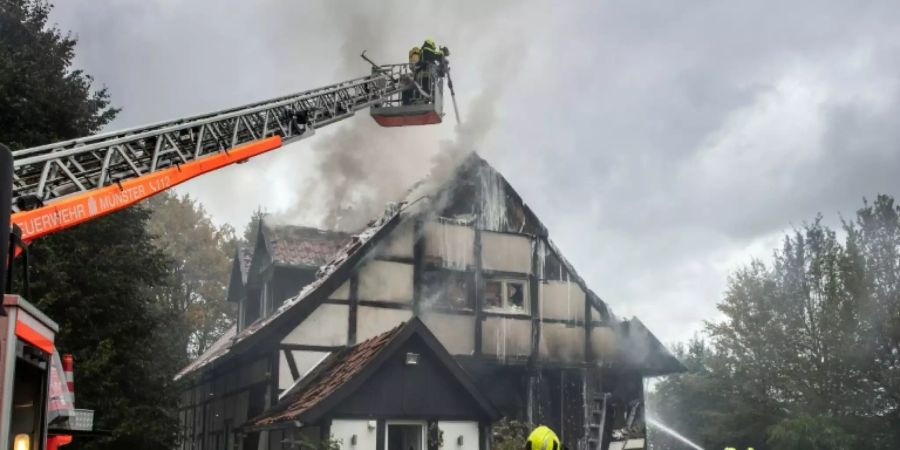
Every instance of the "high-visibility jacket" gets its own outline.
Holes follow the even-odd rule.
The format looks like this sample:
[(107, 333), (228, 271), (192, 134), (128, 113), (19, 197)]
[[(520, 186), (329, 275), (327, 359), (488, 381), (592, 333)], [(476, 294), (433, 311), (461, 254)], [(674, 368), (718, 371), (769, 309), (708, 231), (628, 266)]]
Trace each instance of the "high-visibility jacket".
[(440, 49), (436, 45), (432, 39), (426, 39), (421, 48), (421, 58), (426, 64), (431, 63), (439, 64), (442, 59), (443, 55)]
[(557, 436), (549, 427), (541, 425), (534, 429), (527, 439), (526, 450), (562, 450), (560, 442)]

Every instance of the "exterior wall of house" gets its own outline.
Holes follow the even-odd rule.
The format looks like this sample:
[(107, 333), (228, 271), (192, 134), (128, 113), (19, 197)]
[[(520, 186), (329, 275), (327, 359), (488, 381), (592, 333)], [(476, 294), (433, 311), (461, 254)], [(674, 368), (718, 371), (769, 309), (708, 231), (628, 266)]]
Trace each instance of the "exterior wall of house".
[(359, 306), (358, 311), (357, 342), (368, 339), (391, 329), (411, 318), (413, 314), (411, 309), (399, 309), (387, 308), (376, 306)]
[(224, 450), (234, 448), (225, 446), (234, 442), (234, 430), (251, 417), (261, 412), (271, 402), (272, 360), (268, 357), (262, 357), (252, 361), (211, 372), (207, 372), (199, 379), (186, 383), (179, 402), (180, 441), (178, 447), (184, 450), (196, 449)]
[(349, 306), (345, 305), (324, 303), (317, 308), (304, 321), (299, 324), (281, 340), (281, 344), (290, 345), (329, 346), (342, 346), (347, 344)]
[(471, 355), (475, 354), (475, 341), (474, 337), (475, 323), (474, 315), (449, 314), (433, 311), (425, 311), (420, 317), (430, 330), (450, 353), (456, 355)]
[(406, 304), (411, 304), (413, 299), (413, 265), (405, 263), (379, 260), (373, 260), (364, 264), (358, 271), (358, 296), (359, 300), (381, 301)]
[[(411, 221), (400, 226), (324, 303), (282, 340), (282, 345), (301, 346), (335, 346), (364, 340), (396, 326), (417, 313), (451, 354), (489, 364), (528, 365), (530, 361), (557, 367), (569, 367), (568, 378), (562, 379), (559, 374), (535, 378), (526, 371), (518, 375), (524, 384), (533, 383), (531, 395), (524, 389), (505, 411), (508, 415), (566, 422), (561, 417), (585, 410), (583, 399), (586, 381), (579, 371), (592, 359), (612, 356), (616, 335), (604, 323), (605, 317), (588, 299), (588, 295), (562, 266), (558, 257), (541, 238), (523, 233), (478, 230), (475, 226), (431, 219), (417, 224)], [(326, 349), (294, 350), (280, 355), (278, 389), (286, 389), (316, 361), (329, 353)], [(519, 303), (511, 303), (510, 298), (514, 289), (522, 291)], [(570, 434), (583, 427), (583, 416), (577, 424), (568, 424)], [(287, 369), (287, 355), (294, 356), (296, 371)], [(563, 396), (572, 411), (561, 411), (559, 404)], [(306, 363), (300, 363), (300, 351), (305, 351)]]
[(301, 379), (323, 360), (333, 352), (327, 351), (305, 350), (296, 350), (288, 348), (284, 348), (279, 352), (278, 375), (278, 392), (280, 396), (283, 391), (288, 389), (299, 379)]
[[(446, 210), (422, 219), (411, 219), (397, 226), (320, 306), (271, 349), (263, 349), (271, 360), (269, 384), (276, 393), (288, 388), (322, 358), (341, 347), (368, 339), (418, 315), (446, 348), (473, 374), (477, 384), (506, 416), (547, 424), (559, 431), (572, 448), (586, 445), (592, 411), (601, 407), (592, 400), (601, 392), (613, 392), (625, 382), (640, 381), (640, 374), (598, 370), (599, 363), (613, 361), (618, 343), (609, 315), (601, 301), (582, 287), (582, 282), (567, 266), (525, 207), (496, 174), (480, 174), (476, 182), (460, 187), (459, 198), (449, 200)], [(643, 395), (620, 389), (615, 401), (622, 403)], [(210, 432), (221, 429), (224, 425), (210, 424)], [(203, 423), (186, 417), (186, 423)], [(345, 424), (356, 431), (360, 425)]]
[(470, 421), (438, 421), (438, 428), (442, 434), (444, 444), (442, 449), (461, 450), (479, 450), (479, 423)]
[[(331, 422), (330, 430), (332, 439), (340, 442), (342, 448), (364, 450), (375, 450), (377, 446), (377, 425), (376, 420), (367, 420), (369, 419), (358, 420), (336, 419)], [(351, 444), (355, 436), (355, 446)]]

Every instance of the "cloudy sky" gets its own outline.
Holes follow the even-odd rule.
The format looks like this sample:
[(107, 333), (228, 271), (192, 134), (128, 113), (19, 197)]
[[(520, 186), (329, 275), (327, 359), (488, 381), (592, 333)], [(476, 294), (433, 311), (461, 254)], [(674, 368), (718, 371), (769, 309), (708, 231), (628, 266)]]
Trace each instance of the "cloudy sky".
[(68, 0), (58, 3), (50, 20), (79, 37), (76, 64), (105, 85), (122, 112), (112, 129), (200, 113), (328, 84), (365, 73), (368, 67), (356, 56), (365, 48), (376, 61), (403, 62), (408, 48), (429, 36), (451, 48), (454, 80), (465, 127), (457, 131), (450, 119), (439, 127), (381, 130), (364, 114), (277, 152), (183, 185), (179, 191), (199, 198), (216, 221), (242, 227), (257, 206), (299, 223), (321, 224), (327, 221), (329, 204), (375, 211), (430, 169), (433, 158), (449, 146), (475, 149), (506, 176), (551, 230), (552, 237), (592, 287), (621, 316), (637, 315), (667, 343), (688, 338), (713, 318), (729, 273), (754, 257), (767, 257), (783, 233), (822, 212), (832, 223), (853, 213), (863, 198), (885, 193), (900, 197), (900, 77), (900, 5), (889, 1), (722, 2), (718, 1), (596, 1), (562, 2), (492, 1), (379, 2), (256, 0)]

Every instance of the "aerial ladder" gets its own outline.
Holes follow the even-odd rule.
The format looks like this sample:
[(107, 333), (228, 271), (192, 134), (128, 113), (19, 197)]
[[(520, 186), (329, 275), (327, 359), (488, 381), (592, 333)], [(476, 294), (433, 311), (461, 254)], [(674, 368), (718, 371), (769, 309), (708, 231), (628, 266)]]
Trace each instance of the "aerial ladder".
[[(10, 291), (15, 256), (24, 255), (24, 291), (27, 296), (27, 242), (120, 210), (191, 179), (252, 158), (314, 135), (318, 129), (351, 117), (366, 108), (381, 126), (404, 126), (442, 123), (443, 113), (443, 85), (450, 72), (445, 59), (435, 65), (375, 64), (363, 52), (362, 57), (372, 66), (370, 74), (328, 86), (201, 115), (85, 137), (10, 152), (0, 147), (0, 208), (8, 207), (12, 214), (0, 220), (0, 236), (12, 235), (6, 270), (0, 270), (0, 285)], [(90, 419), (76, 413), (71, 396), (66, 396), (63, 370), (54, 340), (57, 325), (20, 296), (7, 294), (0, 309), (0, 444), (7, 450), (52, 450), (71, 441), (73, 434), (90, 430)], [(13, 404), (32, 404), (33, 408), (13, 408)]]

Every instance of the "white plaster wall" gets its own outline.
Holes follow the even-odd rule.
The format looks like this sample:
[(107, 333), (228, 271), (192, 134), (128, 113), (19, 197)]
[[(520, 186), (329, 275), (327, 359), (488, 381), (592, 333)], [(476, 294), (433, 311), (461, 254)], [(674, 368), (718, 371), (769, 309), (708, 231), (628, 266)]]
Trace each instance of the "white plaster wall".
[(531, 272), (532, 249), (530, 237), (508, 234), (488, 232), (482, 232), (481, 236), (482, 246), (482, 263), (484, 269), (512, 272), (527, 273)]
[(570, 326), (565, 324), (543, 323), (542, 326), (539, 348), (539, 356), (543, 360), (562, 362), (578, 362), (584, 360), (584, 341), (585, 335), (584, 328), (580, 326)]
[(403, 303), (411, 303), (413, 295), (413, 265), (409, 264), (385, 261), (373, 260), (366, 263), (358, 272), (359, 281), (358, 290), (358, 296), (360, 300), (379, 300)]
[(346, 281), (340, 285), (329, 297), (329, 299), (342, 300), (349, 300), (349, 281)]
[[(298, 350), (292, 350), (291, 352), (301, 378), (307, 374), (311, 369), (325, 357), (331, 353), (325, 352)], [(284, 352), (279, 350), (279, 370), (278, 389), (287, 389), (291, 387), (295, 381), (291, 375), (289, 366)]]
[(402, 322), (409, 320), (412, 316), (412, 311), (407, 310), (361, 306), (358, 309), (357, 341), (359, 342), (394, 328)]
[(294, 380), (290, 372), (289, 365), (285, 355), (283, 351), (278, 351), (278, 390), (288, 389), (292, 384)]
[(428, 312), (421, 317), (423, 321), (446, 349), (453, 355), (470, 355), (474, 354), (474, 329), (475, 323), (474, 316), (469, 316)]
[(414, 233), (412, 221), (408, 221), (401, 224), (393, 230), (380, 246), (378, 250), (379, 255), (394, 257), (413, 258)]
[(591, 343), (593, 352), (599, 357), (608, 359), (613, 357), (617, 345), (615, 331), (610, 327), (594, 327), (591, 332)]
[(591, 308), (591, 320), (594, 321), (598, 321), (602, 320), (603, 316), (597, 308), (592, 305)]
[(282, 340), (282, 344), (326, 345), (330, 346), (343, 345), (347, 344), (349, 307), (345, 305), (322, 304)]
[(495, 355), (502, 358), (509, 356), (529, 356), (531, 347), (531, 318), (515, 319), (488, 317), (483, 323), (482, 340), (482, 353), (489, 355)]
[[(479, 450), (479, 436), (478, 423), (470, 421), (438, 421), (438, 428), (443, 434), (443, 445), (439, 448), (447, 450)], [(462, 441), (460, 446), (460, 437)]]
[(554, 281), (548, 281), (539, 285), (539, 294), (542, 296), (540, 301), (542, 317), (556, 319), (584, 320), (584, 312), (585, 294), (578, 284), (570, 282)]
[[(331, 424), (330, 428), (332, 439), (341, 441), (340, 448), (350, 450), (375, 450), (377, 442), (375, 420), (371, 421), (371, 428), (369, 420), (352, 420), (334, 419)], [(356, 435), (356, 445), (351, 445), (352, 437)]]
[(432, 222), (424, 224), (425, 246), (424, 252), (427, 259), (439, 259), (445, 267), (464, 269), (474, 265), (474, 228), (465, 226)]

